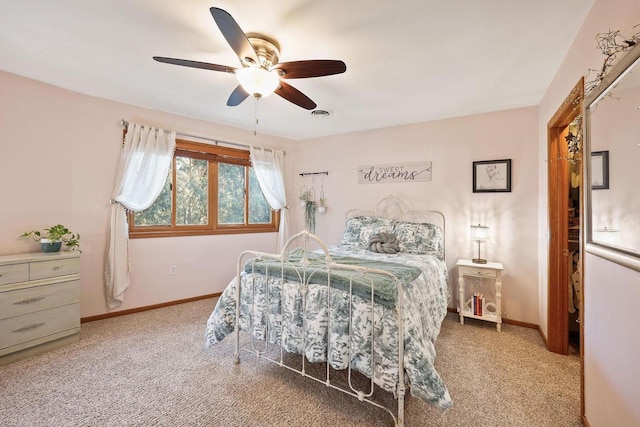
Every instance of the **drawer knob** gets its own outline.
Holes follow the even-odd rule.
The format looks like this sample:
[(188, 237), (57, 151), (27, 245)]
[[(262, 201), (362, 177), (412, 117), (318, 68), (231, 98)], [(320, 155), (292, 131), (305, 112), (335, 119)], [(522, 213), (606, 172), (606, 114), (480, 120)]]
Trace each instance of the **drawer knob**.
[(42, 300), (46, 298), (45, 296), (41, 296), (39, 297), (35, 297), (22, 300), (23, 301), (14, 302), (13, 305), (23, 305), (33, 303)]
[(61, 267), (57, 266), (52, 269), (55, 271), (56, 271), (60, 269), (60, 268)]
[(35, 329), (40, 327), (44, 325), (46, 323), (36, 323), (38, 324), (33, 324), (26, 326), (23, 327), (13, 331), (11, 332), (16, 333), (27, 332)]

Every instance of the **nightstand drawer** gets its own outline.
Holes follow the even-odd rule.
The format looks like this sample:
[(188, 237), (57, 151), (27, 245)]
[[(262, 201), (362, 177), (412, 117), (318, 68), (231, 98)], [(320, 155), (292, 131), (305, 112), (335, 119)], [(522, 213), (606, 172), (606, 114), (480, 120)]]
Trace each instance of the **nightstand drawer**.
[(496, 270), (489, 269), (485, 269), (473, 267), (459, 266), (459, 273), (460, 275), (476, 277), (485, 278), (496, 278), (497, 274)]
[(0, 265), (0, 285), (22, 282), (25, 282), (29, 280), (29, 271), (28, 264), (23, 263), (21, 264), (16, 264)]
[(33, 262), (30, 263), (30, 280), (34, 280), (74, 274), (78, 274), (80, 270), (80, 263), (79, 258), (65, 258), (59, 259), (45, 261)]
[(79, 304), (73, 304), (25, 315), (11, 318), (0, 321), (0, 355), (8, 353), (4, 349), (51, 335), (57, 334), (64, 331), (76, 330), (80, 328)]
[(80, 297), (79, 280), (75, 280), (42, 286), (38, 286), (7, 292), (3, 294), (0, 300), (0, 320), (75, 303), (79, 303)]

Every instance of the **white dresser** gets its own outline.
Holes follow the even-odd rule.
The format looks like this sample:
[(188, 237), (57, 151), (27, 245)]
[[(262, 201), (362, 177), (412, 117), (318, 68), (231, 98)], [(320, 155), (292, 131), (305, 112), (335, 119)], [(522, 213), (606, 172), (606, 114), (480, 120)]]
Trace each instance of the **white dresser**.
[(4, 364), (78, 340), (80, 328), (80, 254), (76, 252), (60, 252), (58, 253), (30, 253), (0, 256), (0, 364)]

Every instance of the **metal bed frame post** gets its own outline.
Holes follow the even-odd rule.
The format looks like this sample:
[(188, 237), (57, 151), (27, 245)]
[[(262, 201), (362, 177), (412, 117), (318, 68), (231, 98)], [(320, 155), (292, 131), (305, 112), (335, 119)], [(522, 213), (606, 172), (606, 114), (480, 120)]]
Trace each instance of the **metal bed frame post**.
[(396, 313), (397, 317), (398, 335), (398, 382), (397, 389), (398, 411), (397, 427), (404, 427), (404, 406), (405, 392), (406, 390), (404, 380), (404, 322), (405, 318), (404, 313), (404, 295), (401, 286), (397, 286), (397, 309)]
[(239, 365), (240, 361), (240, 317), (241, 295), (241, 289), (242, 277), (241, 275), (242, 261), (244, 257), (249, 251), (243, 251), (238, 258), (236, 277), (236, 287), (235, 291), (236, 303), (236, 314), (234, 322), (235, 351), (234, 352), (234, 363)]

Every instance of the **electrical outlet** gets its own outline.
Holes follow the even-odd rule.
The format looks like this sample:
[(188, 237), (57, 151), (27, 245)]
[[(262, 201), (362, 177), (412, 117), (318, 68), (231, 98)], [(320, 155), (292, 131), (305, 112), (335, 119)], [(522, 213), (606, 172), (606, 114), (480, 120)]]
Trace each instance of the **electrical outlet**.
[(177, 274), (177, 270), (175, 265), (171, 265), (169, 268), (169, 275), (175, 275)]

